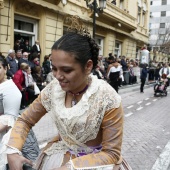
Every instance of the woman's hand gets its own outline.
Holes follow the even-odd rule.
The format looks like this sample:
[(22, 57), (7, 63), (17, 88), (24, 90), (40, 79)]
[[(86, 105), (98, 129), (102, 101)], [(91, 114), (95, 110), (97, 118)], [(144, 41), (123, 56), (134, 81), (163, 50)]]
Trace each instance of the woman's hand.
[(21, 156), (17, 153), (13, 154), (9, 154), (7, 155), (8, 163), (10, 170), (23, 170), (23, 164), (27, 164), (31, 166), (33, 166), (32, 161), (31, 161), (27, 159), (22, 156)]

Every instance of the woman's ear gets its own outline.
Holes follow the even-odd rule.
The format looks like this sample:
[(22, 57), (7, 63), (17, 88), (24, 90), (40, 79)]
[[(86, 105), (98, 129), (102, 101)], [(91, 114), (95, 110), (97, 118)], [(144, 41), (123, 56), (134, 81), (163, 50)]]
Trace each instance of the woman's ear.
[(90, 75), (89, 74), (91, 73), (93, 66), (93, 61), (92, 60), (88, 60), (85, 67), (86, 74)]

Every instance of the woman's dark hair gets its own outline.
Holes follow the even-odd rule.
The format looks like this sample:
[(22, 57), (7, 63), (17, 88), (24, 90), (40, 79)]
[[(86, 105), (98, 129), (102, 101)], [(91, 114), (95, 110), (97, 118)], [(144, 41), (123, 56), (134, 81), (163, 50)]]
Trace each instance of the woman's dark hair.
[(5, 58), (4, 60), (4, 58), (0, 56), (0, 62), (5, 70), (6, 66), (7, 68), (7, 63)]
[(45, 55), (44, 58), (44, 62), (45, 62), (51, 57), (49, 55)]
[(91, 59), (93, 62), (93, 68), (95, 68), (97, 64), (99, 51), (99, 47), (98, 46), (95, 42), (95, 40), (88, 36), (87, 36), (72, 32), (69, 32), (61, 37), (58, 41), (56, 41), (52, 47), (52, 50), (62, 50), (66, 52), (70, 53), (74, 55), (76, 60), (80, 63), (83, 68), (89, 59)]

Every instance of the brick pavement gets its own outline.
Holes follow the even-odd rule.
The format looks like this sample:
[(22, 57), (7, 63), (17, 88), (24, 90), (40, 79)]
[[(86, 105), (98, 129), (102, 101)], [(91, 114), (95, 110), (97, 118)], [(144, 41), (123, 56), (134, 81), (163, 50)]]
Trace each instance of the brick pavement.
[[(170, 96), (162, 98), (158, 98), (158, 100), (150, 106), (146, 107), (145, 109), (141, 110), (129, 117), (125, 117), (124, 132), (123, 144), (122, 149), (122, 154), (132, 166), (133, 170), (151, 170), (151, 169), (157, 158), (163, 149), (170, 138), (170, 116), (168, 110), (170, 109), (166, 103), (170, 101)], [(54, 136), (57, 132), (53, 123), (48, 115), (46, 115), (36, 124), (37, 125), (33, 128), (39, 142), (41, 144), (45, 142)], [(150, 98), (153, 94), (153, 87), (145, 89), (145, 93), (142, 94), (137, 91), (133, 91), (126, 93), (121, 94), (123, 100), (123, 104), (126, 115), (130, 111), (136, 112), (133, 109), (128, 110), (126, 107), (133, 104), (138, 101), (144, 100), (146, 98)]]

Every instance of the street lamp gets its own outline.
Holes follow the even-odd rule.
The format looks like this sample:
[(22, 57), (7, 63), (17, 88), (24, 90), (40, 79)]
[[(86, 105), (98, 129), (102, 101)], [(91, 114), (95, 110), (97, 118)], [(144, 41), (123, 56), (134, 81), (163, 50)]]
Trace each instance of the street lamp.
[(106, 6), (106, 0), (99, 0), (99, 5), (98, 7), (97, 0), (93, 0), (93, 2), (89, 4), (90, 0), (85, 0), (86, 2), (86, 6), (92, 10), (93, 10), (93, 37), (95, 40), (96, 25), (96, 14), (104, 12), (103, 11), (104, 8), (105, 10)]

